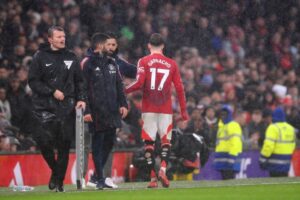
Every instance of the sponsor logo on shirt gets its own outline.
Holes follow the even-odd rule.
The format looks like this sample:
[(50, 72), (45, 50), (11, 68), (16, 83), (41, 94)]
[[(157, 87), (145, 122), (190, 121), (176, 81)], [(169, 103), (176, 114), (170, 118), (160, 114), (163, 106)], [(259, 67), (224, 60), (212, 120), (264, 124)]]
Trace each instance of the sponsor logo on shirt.
[(108, 65), (109, 71), (109, 73), (112, 74), (116, 73), (116, 67), (114, 65), (110, 64)]

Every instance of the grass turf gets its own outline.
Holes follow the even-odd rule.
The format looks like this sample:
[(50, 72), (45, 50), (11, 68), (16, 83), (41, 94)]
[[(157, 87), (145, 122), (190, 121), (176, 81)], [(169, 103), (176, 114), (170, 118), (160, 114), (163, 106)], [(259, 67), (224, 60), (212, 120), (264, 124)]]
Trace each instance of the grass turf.
[(156, 189), (146, 189), (147, 183), (125, 183), (119, 185), (120, 188), (116, 190), (108, 190), (98, 191), (90, 188), (82, 191), (77, 191), (74, 185), (66, 185), (66, 193), (58, 193), (51, 191), (45, 186), (34, 187), (36, 188), (30, 192), (13, 192), (11, 188), (0, 188), (0, 200), (53, 200), (91, 200), (95, 199), (108, 200), (136, 200), (143, 199), (176, 200), (178, 199), (183, 200), (194, 199), (207, 200), (232, 200), (236, 199), (243, 200), (265, 200), (269, 199), (276, 200), (296, 200), (300, 199), (299, 195), (300, 187), (300, 178), (258, 178), (256, 179), (244, 179), (224, 181), (181, 181), (171, 182), (171, 187), (167, 189), (160, 188)]

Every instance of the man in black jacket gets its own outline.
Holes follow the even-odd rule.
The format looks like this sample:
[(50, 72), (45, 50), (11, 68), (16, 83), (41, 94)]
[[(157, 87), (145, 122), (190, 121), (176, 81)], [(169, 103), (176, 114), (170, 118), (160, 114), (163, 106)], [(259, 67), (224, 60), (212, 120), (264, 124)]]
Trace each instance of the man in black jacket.
[(89, 103), (85, 115), (85, 122), (91, 122), (89, 128), (92, 135), (92, 155), (95, 166), (95, 170), (97, 177), (97, 182), (96, 189), (102, 189), (107, 186), (105, 183), (105, 178), (103, 172), (104, 167), (110, 152), (111, 152), (116, 135), (116, 128), (121, 128), (121, 118), (127, 117), (128, 107), (124, 93), (122, 79), (118, 67), (115, 62), (114, 59), (108, 56), (108, 49), (110, 49), (110, 43), (107, 42), (108, 36), (101, 33), (95, 33), (92, 38), (92, 47), (88, 51), (87, 56), (81, 63), (88, 87), (88, 97)]
[[(63, 183), (68, 164), (70, 146), (72, 137), (75, 135), (75, 107), (85, 109), (85, 102), (87, 98), (86, 91), (86, 85), (85, 80), (81, 72), (79, 63), (74, 53), (71, 52), (65, 48), (65, 31), (60, 27), (54, 26), (48, 29), (48, 44), (42, 44), (34, 56), (32, 62), (29, 72), (29, 77), (28, 81), (33, 93), (32, 99), (33, 105), (33, 116), (36, 126), (34, 136), (39, 146), (43, 156), (52, 171), (51, 177), (48, 185), (50, 190), (55, 190), (59, 192), (64, 192)], [(54, 149), (56, 146), (58, 154), (56, 160)]]
[(130, 63), (129, 63), (118, 56), (118, 46), (117, 37), (115, 34), (111, 33), (107, 33), (108, 37), (109, 37), (107, 41), (109, 43), (108, 55), (113, 58), (115, 59), (115, 63), (118, 65), (121, 75), (126, 77), (129, 78), (135, 79), (136, 77), (137, 71), (137, 67), (134, 65)]

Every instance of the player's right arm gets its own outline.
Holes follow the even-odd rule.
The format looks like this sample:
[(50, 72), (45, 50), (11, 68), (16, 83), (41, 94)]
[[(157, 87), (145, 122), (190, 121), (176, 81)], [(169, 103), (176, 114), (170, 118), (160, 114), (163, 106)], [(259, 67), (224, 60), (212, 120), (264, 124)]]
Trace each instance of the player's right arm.
[(136, 80), (132, 83), (126, 87), (125, 91), (126, 93), (130, 93), (137, 90), (141, 89), (144, 85), (145, 79), (145, 66), (144, 68), (143, 63), (141, 59), (138, 62), (138, 66)]

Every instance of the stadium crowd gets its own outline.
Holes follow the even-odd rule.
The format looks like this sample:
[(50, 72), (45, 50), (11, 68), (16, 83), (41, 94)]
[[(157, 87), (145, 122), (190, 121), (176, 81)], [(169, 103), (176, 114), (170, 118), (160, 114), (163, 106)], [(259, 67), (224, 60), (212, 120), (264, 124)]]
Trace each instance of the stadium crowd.
[[(278, 105), (284, 106), (288, 122), (298, 129), (300, 125), (299, 107), (300, 101), (299, 87), (300, 67), (300, 0), (281, 1), (277, 0), (238, 1), (230, 0), (160, 0), (156, 1), (142, 0), (114, 0), (110, 1), (98, 0), (2, 0), (0, 4), (0, 145), (0, 151), (35, 150), (35, 143), (31, 138), (31, 129), (35, 127), (30, 122), (30, 99), (31, 91), (27, 84), (28, 71), (33, 54), (41, 43), (46, 41), (48, 27), (58, 25), (65, 28), (67, 35), (67, 46), (75, 52), (79, 59), (83, 58), (90, 44), (89, 37), (96, 32), (116, 32), (119, 36), (119, 55), (133, 64), (147, 53), (147, 42), (151, 33), (158, 32), (162, 34), (166, 42), (165, 54), (175, 59), (178, 63), (186, 91), (188, 111), (191, 117), (187, 123), (180, 120), (178, 103), (173, 101), (174, 117), (174, 126), (184, 131), (204, 135), (210, 147), (214, 147), (218, 122), (218, 113), (222, 105), (227, 104), (234, 110), (247, 111), (248, 117), (243, 133), (245, 148), (261, 148), (265, 130), (270, 121), (271, 111)], [(130, 112), (124, 123), (124, 128), (118, 131), (117, 148), (135, 147), (141, 145), (140, 136), (140, 112), (141, 94), (137, 92), (129, 96)], [(125, 78), (123, 82), (127, 84), (133, 80)]]

